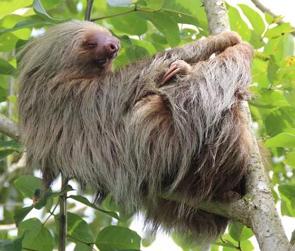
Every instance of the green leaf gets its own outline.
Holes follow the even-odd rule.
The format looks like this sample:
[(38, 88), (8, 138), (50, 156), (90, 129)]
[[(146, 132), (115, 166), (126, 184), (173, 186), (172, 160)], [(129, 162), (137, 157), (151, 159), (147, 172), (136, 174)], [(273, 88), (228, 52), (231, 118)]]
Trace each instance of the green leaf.
[(15, 72), (15, 68), (5, 60), (0, 58), (0, 74), (11, 75)]
[(32, 176), (27, 175), (25, 176), (21, 176), (17, 178), (14, 182), (14, 184), (17, 190), (25, 197), (33, 198), (37, 189), (41, 190), (43, 186), (42, 183), (43, 185), (42, 179)]
[(287, 164), (293, 167), (294, 169), (295, 167), (295, 151), (291, 151), (293, 152), (288, 152), (285, 157), (286, 159), (286, 164)]
[(127, 228), (118, 226), (109, 226), (105, 228), (98, 234), (96, 241), (95, 242), (95, 243), (100, 250), (101, 251), (109, 251), (130, 250), (140, 250), (140, 243), (141, 239), (139, 235), (135, 232)]
[(10, 33), (8, 33), (0, 35), (0, 51), (6, 52), (10, 51), (14, 49), (17, 41), (18, 39), (14, 34)]
[(265, 28), (264, 22), (260, 14), (258, 13), (253, 9), (247, 5), (243, 4), (238, 4), (238, 5), (242, 10), (243, 12), (246, 16), (250, 22), (253, 28), (254, 32), (260, 35), (264, 32)]
[(253, 236), (254, 235), (251, 229), (245, 226), (244, 227), (241, 234), (240, 239), (242, 241), (247, 240)]
[(253, 233), (250, 229), (238, 222), (235, 222), (231, 224), (229, 229), (229, 233), (232, 238), (237, 241), (241, 241), (249, 239), (252, 235), (253, 237)]
[(261, 35), (258, 34), (252, 30), (250, 32), (251, 36), (250, 34), (250, 39), (249, 41), (250, 43), (253, 47), (258, 49), (264, 46), (265, 44), (261, 36)]
[(147, 0), (146, 3), (146, 7), (150, 8), (154, 10), (156, 10), (160, 9), (163, 5), (165, 1), (166, 0)]
[[(45, 9), (49, 10), (54, 8), (58, 8), (58, 5), (62, 2), (59, 0), (42, 0), (43, 6)], [(70, 0), (72, 1), (65, 1), (67, 5), (68, 4), (71, 5), (76, 3), (74, 2), (76, 1)]]
[(282, 215), (286, 215), (292, 217), (294, 217), (295, 215), (295, 205), (294, 200), (290, 200), (292, 199), (286, 197), (283, 193), (280, 194), (281, 200), (281, 211)]
[(255, 82), (259, 84), (258, 88), (267, 88), (269, 83), (268, 84), (267, 71), (268, 62), (266, 62), (263, 60), (256, 58), (254, 58), (253, 63), (252, 70), (253, 68), (252, 78), (253, 76), (253, 82)]
[(271, 29), (267, 30), (267, 33), (266, 31), (265, 36), (269, 38), (273, 38), (281, 36), (287, 33), (290, 33), (294, 31), (294, 30), (290, 24), (288, 23), (285, 23), (281, 24)]
[(123, 16), (115, 17), (109, 20), (108, 22), (117, 30), (123, 33), (126, 33), (132, 35), (139, 35), (144, 34), (147, 30), (147, 20), (143, 19), (141, 15), (137, 13), (130, 13), (130, 14)]
[(283, 215), (287, 215), (293, 217), (295, 216), (295, 201), (294, 197), (295, 189), (295, 185), (293, 184), (280, 184), (278, 188), (280, 193), (281, 201), (281, 210)]
[(265, 20), (266, 20), (268, 24), (272, 24), (274, 20), (274, 17), (271, 15), (267, 13), (265, 13)]
[(21, 148), (21, 144), (14, 140), (10, 140), (4, 141), (5, 140), (0, 140), (0, 149), (5, 148), (13, 149), (16, 150), (20, 150)]
[(11, 149), (1, 149), (0, 152), (0, 160), (4, 159), (5, 158), (11, 154), (15, 152), (15, 150)]
[(243, 250), (250, 251), (254, 250), (254, 247), (252, 243), (250, 242), (252, 241), (246, 240), (245, 241), (241, 241), (240, 244), (240, 249)]
[(46, 11), (42, 4), (41, 0), (34, 0), (33, 4), (33, 8), (36, 14), (43, 18), (47, 20), (49, 20), (53, 21), (53, 19)]
[(179, 44), (180, 40), (180, 37), (178, 24), (175, 20), (171, 18), (169, 14), (161, 12), (156, 12), (158, 13), (145, 13), (143, 14), (146, 18), (150, 20), (159, 31), (164, 34), (169, 44), (173, 47)]
[(94, 237), (90, 227), (84, 219), (83, 221), (83, 218), (75, 214), (67, 212), (68, 220), (68, 235), (73, 238), (73, 241), (80, 241), (84, 243), (93, 243), (94, 239)]
[(148, 54), (151, 55), (155, 54), (157, 51), (155, 47), (154, 48), (153, 44), (148, 41), (142, 40), (132, 39), (131, 42), (132, 40), (132, 45), (134, 45), (138, 47), (140, 47), (146, 50), (147, 52), (148, 50)]
[(268, 78), (270, 81), (270, 83), (274, 83), (276, 81), (277, 77), (277, 71), (278, 71), (280, 67), (279, 66), (276, 62), (274, 57), (272, 56), (271, 56), (269, 61), (268, 64), (267, 72)]
[(68, 197), (70, 198), (80, 202), (81, 203), (97, 210), (114, 218), (119, 219), (119, 217), (117, 213), (112, 211), (108, 211), (100, 208), (96, 206), (96, 205), (92, 203), (86, 198), (82, 196), (78, 195), (72, 195)]
[[(126, 36), (122, 36), (124, 37), (121, 37), (121, 42), (123, 49), (120, 54), (116, 61), (125, 61), (132, 62), (146, 57), (150, 55), (148, 50), (141, 46), (137, 46), (142, 44), (135, 42), (135, 39), (130, 39), (130, 38)], [(147, 48), (150, 49), (150, 47)], [(123, 64), (118, 64), (121, 65)]]
[(278, 186), (280, 193), (284, 194), (287, 197), (295, 200), (294, 196), (295, 192), (295, 185), (291, 184), (282, 184)]
[(290, 105), (285, 96), (283, 91), (279, 90), (275, 89), (277, 90), (265, 90), (263, 93), (261, 90), (261, 96), (259, 100), (263, 105), (269, 105), (270, 109), (272, 107), (276, 108), (289, 106)]
[(266, 116), (264, 120), (265, 125), (267, 132), (269, 136), (274, 136), (291, 127), (292, 120), (290, 121), (286, 114), (283, 113), (281, 109), (275, 109)]
[(238, 32), (244, 40), (248, 41), (250, 38), (251, 33), (249, 27), (241, 17), (239, 11), (235, 8), (229, 5), (227, 5), (228, 7), (228, 12), (230, 24), (231, 30)]
[(31, 5), (32, 1), (30, 0), (1, 0), (0, 3), (0, 19), (6, 15), (9, 14), (18, 9), (26, 7), (30, 5)]
[(191, 24), (198, 26), (202, 30), (206, 32), (208, 30), (207, 23), (207, 19), (205, 11), (203, 6), (203, 2), (200, 0), (183, 0), (179, 1), (165, 0), (165, 2), (162, 8), (162, 11), (165, 12), (178, 22), (180, 23)]
[(54, 246), (54, 240), (51, 234), (47, 228), (37, 219), (33, 218), (20, 223), (18, 230), (18, 236), (24, 236), (23, 242), (23, 248), (25, 249), (39, 251), (52, 251)]
[(20, 150), (21, 148), (21, 144), (18, 142), (14, 140), (0, 140), (0, 148), (7, 148), (16, 150)]
[(17, 226), (26, 216), (33, 208), (33, 206), (28, 206), (30, 207), (19, 208), (15, 210), (14, 219)]
[(266, 146), (271, 148), (274, 147), (284, 147), (291, 148), (295, 147), (295, 133), (283, 132), (267, 140), (266, 140), (265, 144)]
[(277, 62), (281, 62), (283, 60), (288, 56), (293, 56), (294, 44), (293, 38), (291, 35), (287, 34), (286, 35), (275, 38), (270, 40), (266, 45), (264, 49), (265, 54), (268, 55), (273, 55), (275, 58)]
[(13, 240), (0, 240), (0, 251), (22, 251), (22, 241), (23, 237), (19, 238), (17, 238)]
[(16, 23), (13, 27), (6, 29), (0, 29), (0, 35), (3, 34), (11, 32), (14, 32), (22, 29), (29, 28), (44, 26), (51, 24), (51, 22), (45, 20), (38, 16), (30, 16), (30, 17), (20, 21)]
[(237, 241), (240, 241), (240, 237), (244, 226), (240, 223), (239, 222), (235, 222), (231, 224), (229, 229), (229, 233), (232, 238)]
[(165, 37), (160, 34), (156, 33), (152, 33), (154, 34), (151, 34), (151, 38), (152, 42), (165, 45), (166, 43), (167, 45), (167, 41)]
[(220, 249), (219, 250), (219, 245), (217, 245), (213, 243), (211, 243), (211, 247), (210, 251), (219, 251)]
[(1, 21), (1, 27), (6, 28), (4, 29), (8, 29), (14, 27), (17, 22), (19, 22), (19, 21), (24, 19), (25, 17), (19, 15), (13, 14), (12, 14), (5, 16)]
[(192, 243), (189, 239), (189, 237), (182, 234), (174, 231), (175, 232), (172, 232), (171, 236), (176, 245), (182, 248), (183, 251), (189, 251), (193, 250), (195, 251), (199, 251), (199, 246), (197, 246), (197, 243)]
[[(7, 100), (8, 91), (5, 85), (5, 87), (0, 86), (0, 102), (8, 101)], [(4, 78), (5, 77), (0, 75), (0, 82), (3, 78), (4, 79)], [(3, 82), (5, 84), (6, 86), (6, 82)], [(5, 81), (7, 79), (4, 80)]]
[(81, 242), (77, 242), (76, 246), (75, 247), (74, 251), (93, 251), (93, 249), (91, 245), (87, 245)]

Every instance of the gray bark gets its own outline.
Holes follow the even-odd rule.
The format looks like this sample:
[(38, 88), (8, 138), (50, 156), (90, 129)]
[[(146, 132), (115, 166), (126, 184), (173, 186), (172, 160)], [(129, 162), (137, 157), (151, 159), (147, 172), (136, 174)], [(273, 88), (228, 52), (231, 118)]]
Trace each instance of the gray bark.
[(2, 133), (14, 139), (18, 140), (19, 136), (18, 128), (17, 127), (15, 123), (6, 117), (4, 115), (0, 114), (0, 133)]
[[(251, 129), (253, 141), (252, 162), (247, 172), (246, 181), (247, 196), (239, 201), (219, 207), (222, 211), (222, 215), (238, 220), (252, 229), (255, 234), (261, 250), (264, 251), (274, 250), (279, 251), (285, 251), (293, 249), (286, 236), (280, 219), (276, 210), (274, 201), (271, 192), (270, 186), (261, 158), (258, 145), (253, 131)], [(204, 4), (207, 15), (210, 32), (214, 34), (229, 30), (229, 23), (228, 18), (223, 0), (204, 0)], [(248, 104), (246, 102), (241, 105), (247, 121), (248, 126), (251, 127), (252, 122)], [(203, 209), (208, 209), (218, 211), (218, 206), (210, 205), (205, 205)]]

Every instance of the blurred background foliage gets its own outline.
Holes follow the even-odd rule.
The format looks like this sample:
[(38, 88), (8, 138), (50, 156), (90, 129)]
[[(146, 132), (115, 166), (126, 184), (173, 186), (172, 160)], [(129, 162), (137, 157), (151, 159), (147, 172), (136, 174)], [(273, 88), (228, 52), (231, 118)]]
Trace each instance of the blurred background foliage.
[[(234, 7), (227, 4), (230, 19), (231, 29), (237, 32), (256, 49), (253, 65), (253, 81), (251, 85), (252, 98), (249, 105), (255, 122), (253, 126), (265, 150), (266, 161), (273, 189), (273, 193), (280, 206), (281, 214), (295, 218), (295, 180), (294, 176), (295, 162), (295, 66), (293, 29), (290, 24), (282, 22), (281, 18), (275, 18), (267, 14), (259, 14), (255, 9), (243, 4)], [(201, 0), (95, 0), (91, 16), (95, 22), (108, 28), (121, 40), (122, 48), (114, 66), (116, 69), (141, 58), (152, 56), (159, 51), (184, 44), (208, 35), (207, 20)], [(39, 172), (25, 169), (22, 145), (0, 133), (0, 250), (11, 251), (25, 250), (50, 251), (57, 247), (58, 235), (58, 198), (63, 191), (50, 191), (40, 197), (42, 186)], [(21, 47), (33, 36), (39, 35), (52, 25), (71, 19), (84, 19), (86, 0), (35, 0), (0, 0), (0, 113), (17, 122), (17, 64), (15, 56)], [(128, 228), (133, 220), (132, 215), (124, 215), (108, 196), (99, 207), (93, 203), (92, 191), (88, 188), (81, 192), (79, 186), (72, 182), (65, 188), (69, 195), (68, 204), (68, 236), (69, 250), (86, 251), (96, 248), (102, 251), (117, 250), (138, 250), (153, 243), (155, 236), (148, 233), (140, 235)], [(232, 223), (226, 234), (212, 246), (210, 250), (241, 250), (246, 251), (255, 250), (249, 238), (253, 235), (251, 230), (238, 223)], [(176, 243), (183, 251), (198, 250), (198, 247), (190, 243), (177, 233), (170, 234)]]

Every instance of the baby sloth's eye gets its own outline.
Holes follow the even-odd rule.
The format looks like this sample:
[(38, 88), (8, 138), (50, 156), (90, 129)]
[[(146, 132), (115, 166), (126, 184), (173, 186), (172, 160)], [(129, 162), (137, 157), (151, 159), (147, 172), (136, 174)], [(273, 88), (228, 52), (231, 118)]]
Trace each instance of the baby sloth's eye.
[(96, 48), (97, 44), (97, 42), (87, 42), (86, 41), (85, 46), (90, 49)]

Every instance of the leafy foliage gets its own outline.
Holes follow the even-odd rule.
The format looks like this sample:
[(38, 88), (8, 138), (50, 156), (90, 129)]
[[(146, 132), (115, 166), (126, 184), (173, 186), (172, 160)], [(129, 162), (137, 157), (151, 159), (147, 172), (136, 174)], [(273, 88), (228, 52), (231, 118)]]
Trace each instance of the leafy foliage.
[[(281, 201), (281, 213), (295, 218), (295, 180), (294, 176), (295, 162), (295, 66), (293, 28), (287, 23), (278, 23), (279, 19), (275, 19), (268, 15), (262, 15), (247, 5), (241, 4), (235, 7), (228, 5), (231, 28), (236, 31), (257, 50), (253, 65), (253, 82), (251, 86), (253, 97), (250, 102), (252, 115), (255, 122), (257, 136), (262, 139), (269, 156), (269, 169), (272, 174), (272, 184), (275, 188), (276, 198)], [(131, 62), (154, 54), (167, 48), (185, 44), (208, 34), (206, 17), (201, 0), (95, 0), (91, 17), (98, 23), (108, 28), (121, 39), (122, 48), (114, 66), (119, 67)], [(0, 233), (0, 250), (15, 251), (23, 249), (49, 251), (57, 246), (58, 225), (59, 219), (57, 212), (59, 196), (65, 191), (56, 192), (44, 190), (41, 179), (34, 177), (32, 171), (24, 176), (20, 176), (16, 163), (20, 163), (20, 157), (23, 151), (22, 146), (4, 135), (0, 135), (0, 179), (5, 181), (0, 187), (0, 202), (4, 217), (0, 221), (1, 225), (17, 224), (17, 237), (8, 229)], [(2, 0), (0, 4), (0, 112), (17, 122), (16, 101), (17, 84), (15, 79), (16, 65), (15, 55), (25, 42), (51, 25), (71, 19), (83, 19), (86, 1), (78, 0), (61, 1), (57, 0)], [(94, 245), (103, 251), (120, 250), (140, 250), (141, 245), (145, 246), (151, 244), (154, 238), (143, 239), (135, 232), (128, 228), (132, 220), (132, 216), (123, 214), (118, 206), (114, 204), (109, 196), (98, 206), (90, 202), (89, 198), (93, 191), (85, 190), (82, 197), (70, 186), (66, 189), (69, 194), (68, 201), (68, 243), (75, 243), (75, 250), (90, 251)], [(219, 245), (224, 250), (253, 250), (253, 245), (250, 240), (253, 234), (247, 227), (235, 222), (229, 227), (229, 231), (213, 245), (211, 250), (217, 250)], [(184, 250), (197, 250), (197, 248), (175, 232), (172, 239)], [(26, 204), (21, 207), (23, 200)]]

